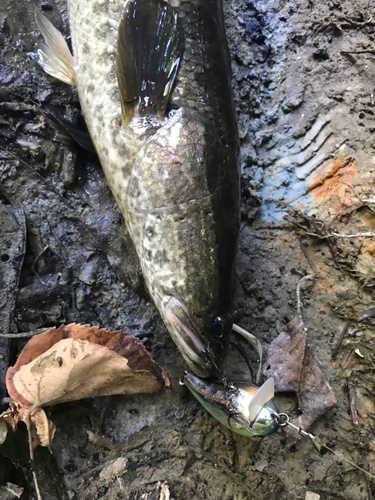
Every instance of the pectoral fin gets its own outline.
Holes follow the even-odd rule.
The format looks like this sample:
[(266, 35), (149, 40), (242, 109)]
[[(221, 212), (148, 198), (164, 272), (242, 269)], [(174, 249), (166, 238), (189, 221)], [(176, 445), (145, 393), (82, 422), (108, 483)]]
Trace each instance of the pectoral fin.
[(174, 297), (170, 297), (162, 306), (162, 313), (164, 321), (173, 340), (191, 370), (199, 376), (204, 377), (208, 377), (215, 373), (216, 366), (213, 365), (213, 360), (209, 353), (206, 345), (192, 323), (185, 308), (181, 302)]
[[(79, 127), (73, 122), (66, 119), (63, 115), (61, 110), (57, 107), (52, 105), (48, 105), (42, 112), (53, 124), (58, 131), (61, 138), (65, 138), (69, 140), (73, 139), (76, 143), (84, 149), (90, 152), (96, 153), (96, 151), (90, 136), (88, 132), (84, 130)], [(60, 142), (64, 143), (64, 139)]]
[(70, 51), (68, 46), (63, 36), (43, 14), (38, 10), (36, 10), (36, 21), (42, 35), (47, 45), (43, 45), (36, 53), (30, 55), (41, 65), (46, 73), (70, 85), (75, 85), (75, 72), (76, 62)]
[(137, 109), (140, 115), (146, 114), (164, 116), (183, 49), (183, 37), (175, 9), (165, 2), (158, 0), (128, 0), (125, 6), (125, 13), (120, 24), (117, 51), (117, 74), (120, 92), (123, 122), (124, 127), (129, 121)]

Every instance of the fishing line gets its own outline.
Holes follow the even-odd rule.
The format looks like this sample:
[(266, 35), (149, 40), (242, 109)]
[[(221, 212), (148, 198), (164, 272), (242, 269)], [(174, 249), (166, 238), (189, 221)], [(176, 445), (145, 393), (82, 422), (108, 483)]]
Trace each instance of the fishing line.
[(309, 438), (320, 453), (324, 449), (326, 449), (336, 456), (336, 457), (345, 462), (356, 468), (367, 475), (373, 479), (375, 479), (375, 475), (372, 473), (364, 469), (350, 460), (346, 458), (342, 455), (338, 453), (328, 446), (324, 444), (314, 435), (297, 426), (290, 422), (290, 417), (285, 413), (279, 413), (273, 412), (272, 417), (275, 421), (280, 427), (290, 426), (295, 430), (303, 437)]

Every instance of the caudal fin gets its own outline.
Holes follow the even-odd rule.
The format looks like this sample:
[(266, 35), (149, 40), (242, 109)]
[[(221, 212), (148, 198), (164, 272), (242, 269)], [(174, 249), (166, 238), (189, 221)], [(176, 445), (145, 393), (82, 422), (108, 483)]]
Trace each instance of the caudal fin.
[(159, 116), (164, 116), (183, 49), (183, 37), (182, 30), (179, 24), (176, 10), (167, 3), (159, 0), (128, 0), (125, 6), (125, 12), (119, 28), (119, 33), (117, 49), (117, 74), (121, 100), (123, 124), (125, 126), (136, 111), (141, 115), (147, 114)]

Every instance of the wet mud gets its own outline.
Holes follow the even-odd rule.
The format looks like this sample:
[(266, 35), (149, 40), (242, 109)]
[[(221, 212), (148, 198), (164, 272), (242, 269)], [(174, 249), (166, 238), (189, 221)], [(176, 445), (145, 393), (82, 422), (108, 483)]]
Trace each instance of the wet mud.
[[(167, 489), (173, 499), (362, 500), (375, 498), (375, 480), (323, 449), (320, 453), (309, 440), (298, 439), (282, 431), (262, 440), (242, 438), (219, 425), (178, 382), (185, 367), (156, 310), (145, 295), (120, 212), (113, 201), (96, 157), (83, 151), (49, 124), (39, 110), (52, 107), (82, 126), (77, 91), (45, 75), (28, 54), (35, 51), (40, 40), (33, 13), (40, 5), (65, 36), (70, 36), (64, 1), (46, 2), (0, 0), (0, 42), (0, 334), (27, 332), (74, 321), (129, 331), (138, 336), (171, 379), (171, 388), (156, 394), (95, 399), (60, 405), (50, 411), (57, 430), (51, 449), (37, 448), (35, 460), (43, 499), (120, 499), (165, 498)], [(297, 284), (303, 276), (314, 274), (316, 279), (305, 281), (301, 288), (301, 309), (309, 345), (335, 393), (338, 404), (315, 422), (309, 430), (328, 446), (365, 469), (375, 472), (374, 343), (375, 239), (367, 235), (375, 233), (374, 153), (375, 143), (375, 7), (369, 0), (336, 1), (290, 0), (253, 1), (227, 0), (224, 9), (232, 60), (233, 84), (241, 141), (242, 218), (237, 267), (236, 304), (242, 316), (238, 323), (260, 338), (265, 349), (297, 314)], [(0, 498), (35, 499), (25, 429), (21, 426), (0, 448)], [(250, 379), (247, 357), (256, 371), (256, 357), (242, 341), (233, 337), (226, 368), (234, 379)], [(0, 339), (0, 371), (2, 382), (7, 365), (13, 363), (26, 338)], [(294, 417), (300, 415), (296, 395), (288, 393), (277, 396), (278, 408)]]

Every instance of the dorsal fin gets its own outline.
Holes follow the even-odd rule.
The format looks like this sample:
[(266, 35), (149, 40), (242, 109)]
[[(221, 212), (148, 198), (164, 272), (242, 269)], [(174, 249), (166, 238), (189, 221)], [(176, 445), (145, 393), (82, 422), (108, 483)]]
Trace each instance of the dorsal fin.
[(125, 5), (125, 12), (119, 27), (119, 33), (117, 49), (117, 74), (121, 100), (123, 124), (124, 126), (128, 123), (135, 112), (140, 115), (147, 115), (164, 116), (183, 49), (183, 35), (178, 20), (176, 10), (167, 3), (159, 0), (128, 0)]

